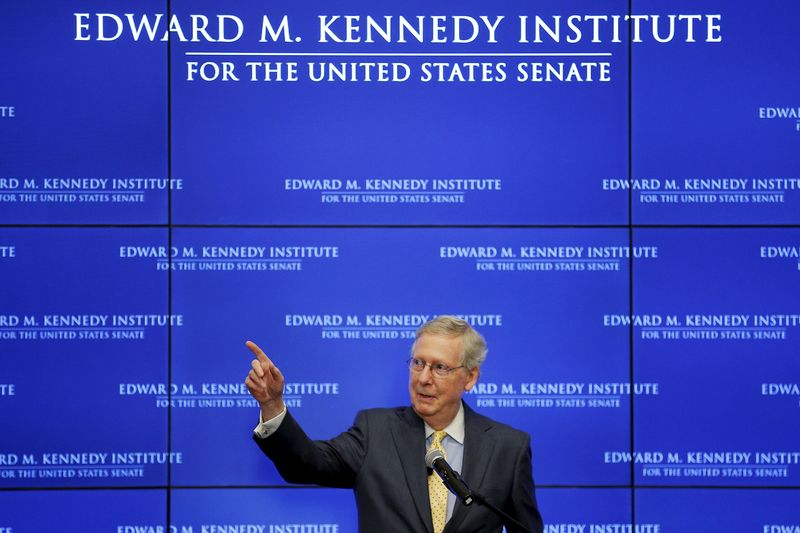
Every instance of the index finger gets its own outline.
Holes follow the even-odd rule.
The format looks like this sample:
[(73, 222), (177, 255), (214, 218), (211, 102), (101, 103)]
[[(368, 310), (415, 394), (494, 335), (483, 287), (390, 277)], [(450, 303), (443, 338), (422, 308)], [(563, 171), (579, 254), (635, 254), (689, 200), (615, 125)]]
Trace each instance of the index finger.
[(266, 355), (260, 348), (260, 347), (253, 342), (248, 340), (245, 344), (248, 348), (260, 362), (265, 363), (270, 363), (269, 359)]

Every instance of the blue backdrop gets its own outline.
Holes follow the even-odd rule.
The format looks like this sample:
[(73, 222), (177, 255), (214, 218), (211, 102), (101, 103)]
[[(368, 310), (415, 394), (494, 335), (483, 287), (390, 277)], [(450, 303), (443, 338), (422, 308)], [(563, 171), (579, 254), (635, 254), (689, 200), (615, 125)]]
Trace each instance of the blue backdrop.
[(176, 531), (346, 532), (357, 530), (354, 500), (346, 490), (288, 486), (250, 440), (258, 409), (242, 384), (252, 358), (243, 341), (256, 340), (287, 376), (286, 401), (312, 438), (327, 438), (345, 430), (361, 408), (407, 404), (406, 361), (416, 326), (441, 313), (462, 315), (485, 335), (490, 349), (478, 386), (465, 397), (473, 408), (530, 433), (538, 495), (548, 532), (776, 532), (800, 530), (800, 363), (800, 186), (797, 52), (797, 3), (610, 1), (566, 1), (374, 5), (362, 1), (281, 3), (185, 1), (91, 2), (32, 1), (9, 5), (0, 19), (0, 43), (6, 59), (0, 74), (0, 414), (0, 531)]

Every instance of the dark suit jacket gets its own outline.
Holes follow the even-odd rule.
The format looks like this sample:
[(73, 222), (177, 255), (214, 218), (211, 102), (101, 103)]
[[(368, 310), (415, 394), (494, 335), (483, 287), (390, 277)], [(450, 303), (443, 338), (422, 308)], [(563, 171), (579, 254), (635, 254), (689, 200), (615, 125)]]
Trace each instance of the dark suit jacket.
[[(365, 533), (402, 533), (433, 532), (427, 484), (427, 470), (425, 464), (424, 423), (411, 407), (390, 409), (372, 409), (359, 412), (351, 429), (328, 441), (311, 441), (289, 412), (276, 432), (264, 439), (254, 438), (262, 450), (273, 462), (286, 482), (354, 489), (358, 509), (359, 531)], [(529, 435), (478, 414), (465, 405), (465, 433), (462, 477), (468, 486), (484, 496), (487, 500), (536, 532), (542, 532), (542, 521), (535, 501)], [(502, 531), (503, 521), (485, 507), (474, 504), (467, 507), (458, 502), (443, 533), (487, 533)], [(509, 533), (518, 530), (506, 524)]]

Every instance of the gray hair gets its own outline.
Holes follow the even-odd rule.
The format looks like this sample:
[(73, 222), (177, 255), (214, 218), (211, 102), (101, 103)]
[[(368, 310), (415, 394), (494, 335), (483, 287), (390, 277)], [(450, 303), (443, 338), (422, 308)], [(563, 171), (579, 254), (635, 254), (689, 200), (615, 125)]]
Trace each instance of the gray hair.
[(417, 340), (424, 334), (437, 335), (462, 339), (463, 351), (461, 364), (468, 370), (481, 366), (485, 360), (487, 352), (487, 345), (482, 335), (463, 319), (450, 315), (441, 315), (423, 324), (417, 329), (414, 343), (411, 349), (413, 355)]

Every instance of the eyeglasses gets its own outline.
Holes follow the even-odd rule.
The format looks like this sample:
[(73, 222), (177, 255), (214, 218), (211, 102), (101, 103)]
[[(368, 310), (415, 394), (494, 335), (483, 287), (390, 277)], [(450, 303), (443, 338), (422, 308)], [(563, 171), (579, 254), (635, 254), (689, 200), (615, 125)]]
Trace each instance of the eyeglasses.
[(429, 364), (422, 360), (412, 357), (406, 362), (411, 371), (419, 373), (429, 366), (434, 376), (441, 377), (446, 377), (456, 369), (465, 367), (462, 365), (455, 367), (450, 367), (442, 363)]

